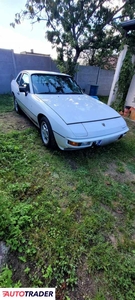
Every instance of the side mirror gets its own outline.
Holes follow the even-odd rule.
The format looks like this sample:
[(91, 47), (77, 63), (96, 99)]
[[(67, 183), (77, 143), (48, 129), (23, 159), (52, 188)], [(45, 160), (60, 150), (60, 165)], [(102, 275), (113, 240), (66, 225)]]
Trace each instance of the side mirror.
[(29, 91), (30, 91), (29, 86), (29, 84), (25, 84), (24, 86), (19, 86), (19, 90), (20, 92), (24, 92), (26, 97)]

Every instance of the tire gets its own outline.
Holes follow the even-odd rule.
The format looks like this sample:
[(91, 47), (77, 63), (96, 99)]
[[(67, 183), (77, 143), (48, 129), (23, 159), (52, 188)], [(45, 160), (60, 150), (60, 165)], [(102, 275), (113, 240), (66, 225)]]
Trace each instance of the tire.
[(14, 103), (14, 109), (16, 112), (16, 113), (20, 114), (21, 112), (21, 110), (17, 102), (15, 95), (13, 95)]
[(40, 121), (40, 132), (41, 136), (44, 146), (48, 147), (46, 148), (51, 148), (56, 149), (57, 147), (57, 146), (54, 136), (51, 126), (47, 118), (46, 117), (42, 117)]

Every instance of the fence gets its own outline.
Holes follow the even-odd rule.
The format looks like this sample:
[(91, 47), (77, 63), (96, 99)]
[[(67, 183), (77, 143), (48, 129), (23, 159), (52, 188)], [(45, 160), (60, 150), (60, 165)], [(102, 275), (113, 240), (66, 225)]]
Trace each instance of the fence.
[(79, 66), (78, 71), (76, 74), (75, 78), (77, 82), (81, 87), (81, 88), (86, 90), (84, 91), (88, 94), (90, 94), (90, 90), (91, 86), (98, 86), (98, 89), (97, 94), (101, 96), (107, 96), (109, 95), (115, 71), (111, 70), (105, 70), (98, 67), (90, 66)]
[[(17, 54), (13, 52), (13, 50), (0, 49), (0, 94), (6, 93), (10, 93), (10, 84), (12, 79), (16, 77), (19, 72), (26, 69), (50, 71), (58, 71), (57, 67), (49, 55), (41, 55), (33, 53), (29, 53)], [(103, 96), (108, 96), (111, 88), (112, 80), (113, 82), (114, 71), (103, 70), (98, 67), (90, 66), (79, 66), (78, 70), (75, 76), (76, 82), (82, 87), (88, 95), (90, 92), (90, 87), (97, 84), (98, 88), (97, 94)]]
[(10, 93), (11, 92), (10, 88), (11, 80), (16, 77), (19, 72), (26, 69), (39, 70), (54, 71), (58, 71), (55, 64), (54, 63), (49, 55), (48, 56), (44, 55), (37, 55), (33, 53), (25, 54), (17, 54), (13, 52), (13, 50), (0, 49), (0, 94), (6, 93)]

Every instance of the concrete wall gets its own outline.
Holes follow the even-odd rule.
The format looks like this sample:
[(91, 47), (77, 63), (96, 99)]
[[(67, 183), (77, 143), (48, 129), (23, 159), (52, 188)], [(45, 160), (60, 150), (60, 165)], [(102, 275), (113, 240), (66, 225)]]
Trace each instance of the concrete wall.
[(9, 50), (0, 49), (0, 94), (5, 93), (11, 92), (10, 91), (10, 85), (11, 81), (15, 74), (15, 72), (13, 62), (13, 57), (12, 59), (13, 52)]
[[(6, 93), (10, 93), (10, 84), (12, 79), (16, 77), (19, 72), (26, 69), (40, 70), (53, 71), (58, 71), (56, 66), (52, 60), (50, 56), (31, 54), (17, 54), (13, 52), (13, 50), (0, 49), (0, 94)], [(75, 78), (78, 84), (84, 89), (87, 94), (89, 94), (91, 85), (98, 85), (98, 90), (97, 94), (101, 96), (108, 96), (110, 92), (114, 74), (114, 71), (103, 70), (98, 67), (90, 66), (79, 66), (78, 71)]]
[(49, 71), (58, 71), (57, 67), (56, 66), (52, 60), (50, 56), (39, 55), (33, 54), (15, 54), (12, 50), (0, 49), (0, 94), (6, 93), (10, 93), (10, 84), (12, 79), (16, 77), (19, 72), (26, 69), (40, 70)]
[(98, 68), (100, 67), (88, 66), (79, 66), (78, 71), (76, 74), (75, 79), (82, 89), (85, 89), (85, 91), (88, 95), (89, 94), (91, 85), (98, 85), (98, 90), (97, 94), (101, 96), (108, 96), (110, 92), (111, 87), (114, 75), (114, 71), (112, 70), (105, 70)]

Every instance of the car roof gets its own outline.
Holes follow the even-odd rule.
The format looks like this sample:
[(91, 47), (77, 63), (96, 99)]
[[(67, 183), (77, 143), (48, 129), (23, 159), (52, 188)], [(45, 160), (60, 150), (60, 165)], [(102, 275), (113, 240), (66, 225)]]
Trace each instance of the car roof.
[(30, 74), (30, 75), (35, 74), (46, 74), (55, 75), (59, 75), (70, 76), (70, 75), (58, 72), (47, 71), (37, 70), (23, 70), (19, 73), (25, 73), (26, 72)]

